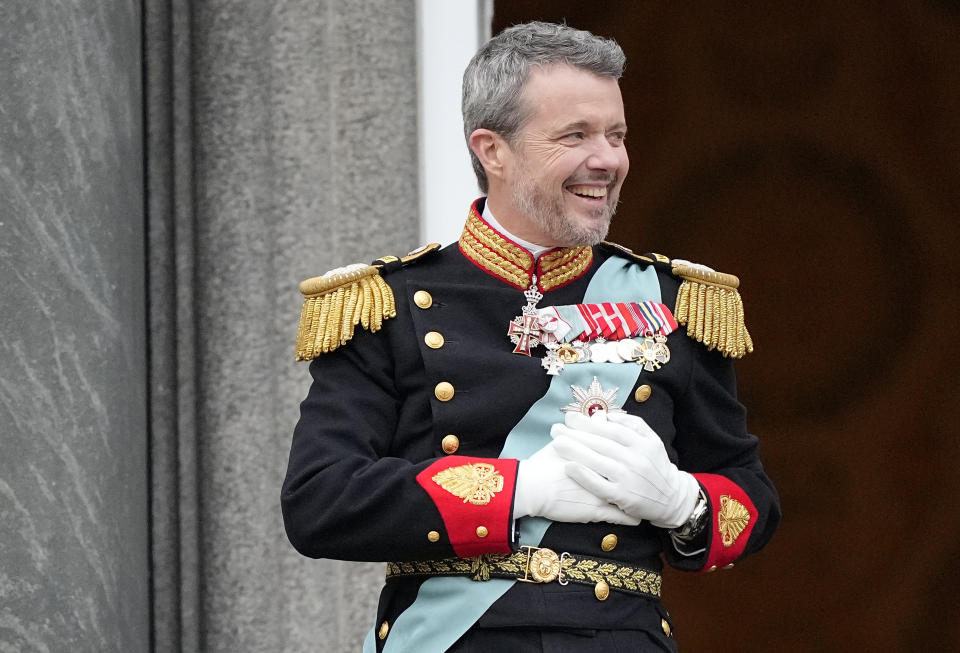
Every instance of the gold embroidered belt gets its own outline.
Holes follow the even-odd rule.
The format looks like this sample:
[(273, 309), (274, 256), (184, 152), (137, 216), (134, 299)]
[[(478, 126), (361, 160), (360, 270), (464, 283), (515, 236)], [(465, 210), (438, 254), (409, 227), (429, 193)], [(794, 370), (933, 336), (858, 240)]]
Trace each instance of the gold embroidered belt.
[(551, 549), (523, 545), (520, 551), (510, 554), (485, 554), (474, 557), (387, 563), (386, 579), (410, 576), (468, 576), (477, 581), (485, 581), (491, 578), (502, 578), (533, 583), (547, 583), (555, 581), (564, 586), (570, 582), (594, 586), (596, 597), (601, 600), (606, 599), (611, 589), (626, 593), (660, 599), (662, 578), (659, 572), (641, 567), (624, 565), (616, 561), (565, 552), (559, 555)]

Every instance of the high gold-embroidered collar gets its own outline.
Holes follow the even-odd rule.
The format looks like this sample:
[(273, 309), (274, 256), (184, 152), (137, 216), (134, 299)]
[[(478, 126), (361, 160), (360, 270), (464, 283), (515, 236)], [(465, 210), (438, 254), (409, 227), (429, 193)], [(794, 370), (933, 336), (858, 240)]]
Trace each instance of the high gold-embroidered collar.
[(476, 202), (471, 208), (458, 246), (466, 258), (491, 275), (521, 290), (529, 288), (533, 274), (537, 275), (540, 291), (548, 291), (570, 283), (584, 274), (589, 268), (593, 259), (592, 247), (586, 246), (553, 249), (546, 252), (536, 261), (528, 250), (510, 240), (483, 220), (478, 212)]

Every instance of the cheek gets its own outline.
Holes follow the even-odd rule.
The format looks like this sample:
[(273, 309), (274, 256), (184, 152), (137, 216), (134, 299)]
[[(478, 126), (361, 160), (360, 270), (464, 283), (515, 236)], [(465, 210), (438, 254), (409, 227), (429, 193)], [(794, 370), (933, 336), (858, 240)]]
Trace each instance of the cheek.
[(629, 158), (626, 149), (624, 148), (619, 156), (620, 162), (619, 168), (620, 172), (619, 176), (621, 180), (627, 175), (629, 168)]
[(570, 173), (575, 167), (571, 168), (570, 159), (570, 152), (563, 148), (554, 148), (544, 153), (543, 162), (544, 169), (557, 176)]

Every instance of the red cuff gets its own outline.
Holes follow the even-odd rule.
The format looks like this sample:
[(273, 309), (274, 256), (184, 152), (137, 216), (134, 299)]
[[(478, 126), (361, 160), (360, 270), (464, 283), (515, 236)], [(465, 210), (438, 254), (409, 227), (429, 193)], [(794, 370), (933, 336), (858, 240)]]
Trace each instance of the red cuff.
[(693, 474), (703, 487), (710, 503), (711, 511), (711, 542), (708, 557), (703, 571), (711, 571), (718, 567), (727, 566), (739, 558), (743, 552), (757, 519), (757, 511), (749, 497), (742, 488), (726, 477), (713, 474)]
[(458, 557), (468, 557), (486, 553), (510, 553), (510, 516), (518, 463), (517, 459), (474, 458), (462, 456), (447, 456), (435, 462), (418, 474), (417, 480), (434, 502), (443, 520), (452, 546)]

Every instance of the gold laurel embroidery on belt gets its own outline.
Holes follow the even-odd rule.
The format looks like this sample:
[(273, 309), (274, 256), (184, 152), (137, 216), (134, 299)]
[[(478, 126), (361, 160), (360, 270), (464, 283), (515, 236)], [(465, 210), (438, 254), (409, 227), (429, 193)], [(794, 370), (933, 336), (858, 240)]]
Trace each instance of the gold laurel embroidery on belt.
[[(386, 579), (408, 576), (467, 576), (476, 581), (484, 581), (494, 577), (521, 580), (532, 577), (529, 567), (538, 551), (550, 551), (528, 546), (529, 551), (509, 554), (484, 554), (472, 557), (404, 562), (387, 562)], [(605, 581), (610, 587), (621, 591), (642, 594), (659, 598), (662, 590), (662, 576), (658, 571), (565, 553), (560, 558), (562, 572), (557, 575), (550, 574), (550, 581), (573, 582), (586, 585), (593, 585)]]
[(720, 500), (721, 507), (718, 516), (718, 528), (721, 534), (723, 544), (726, 548), (732, 546), (748, 524), (751, 516), (748, 510), (743, 504), (727, 495), (721, 495)]
[(594, 583), (605, 581), (612, 587), (650, 594), (657, 596), (661, 595), (662, 578), (659, 573), (646, 569), (620, 565), (613, 563), (601, 563), (597, 560), (587, 559), (578, 559), (574, 557), (566, 557), (562, 560), (563, 576), (569, 580), (588, 580)]
[(474, 505), (485, 505), (489, 504), (497, 492), (502, 491), (504, 486), (504, 478), (490, 463), (476, 463), (452, 467), (442, 470), (432, 477), (432, 480), (445, 490), (462, 499), (464, 503), (468, 502)]

